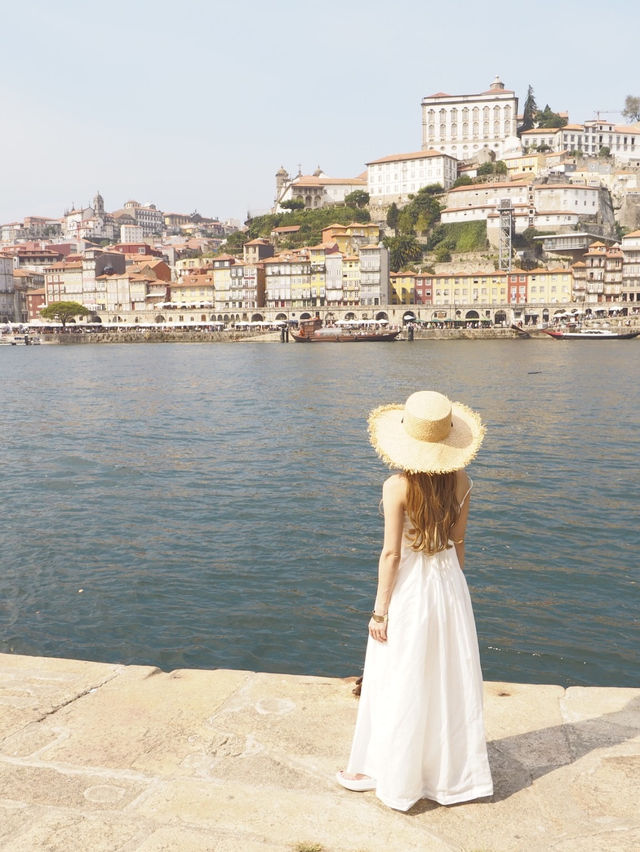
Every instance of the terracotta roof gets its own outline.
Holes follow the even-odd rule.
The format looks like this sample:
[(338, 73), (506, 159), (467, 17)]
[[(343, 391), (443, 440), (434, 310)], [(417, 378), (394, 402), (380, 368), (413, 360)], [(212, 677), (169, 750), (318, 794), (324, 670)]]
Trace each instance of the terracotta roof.
[(487, 188), (494, 189), (499, 189), (507, 187), (516, 187), (520, 188), (528, 186), (527, 185), (526, 181), (507, 181), (503, 182), (500, 182), (484, 184), (472, 184), (453, 188), (447, 191), (449, 194), (456, 193), (478, 189), (483, 189)]
[(447, 156), (451, 159), (456, 159), (451, 156), (433, 149), (423, 150), (423, 151), (400, 154), (388, 155), (366, 163), (367, 166), (381, 163), (418, 159), (422, 159), (434, 157), (442, 157)]
[(297, 232), (302, 227), (299, 225), (292, 225), (288, 226), (281, 226), (272, 228), (272, 233), (290, 233)]
[(299, 186), (314, 186), (356, 184), (366, 185), (366, 180), (359, 178), (330, 178), (311, 175), (304, 175), (296, 178), (292, 181), (292, 185)]
[(635, 237), (640, 237), (640, 230), (635, 230), (637, 231), (634, 231), (624, 235), (623, 238), (632, 237), (637, 238)]
[(264, 238), (257, 238), (247, 242), (244, 244), (245, 246), (254, 245), (270, 245), (269, 240), (268, 240)]
[(529, 130), (523, 131), (521, 135), (540, 134), (554, 134), (565, 128), (533, 128)]

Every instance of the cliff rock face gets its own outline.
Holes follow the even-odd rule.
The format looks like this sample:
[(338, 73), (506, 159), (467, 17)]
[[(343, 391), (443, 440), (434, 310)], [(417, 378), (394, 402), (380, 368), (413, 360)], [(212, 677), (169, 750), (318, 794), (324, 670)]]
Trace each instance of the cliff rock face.
[(640, 190), (633, 192), (628, 192), (623, 198), (617, 216), (617, 220), (622, 227), (632, 231), (640, 228)]

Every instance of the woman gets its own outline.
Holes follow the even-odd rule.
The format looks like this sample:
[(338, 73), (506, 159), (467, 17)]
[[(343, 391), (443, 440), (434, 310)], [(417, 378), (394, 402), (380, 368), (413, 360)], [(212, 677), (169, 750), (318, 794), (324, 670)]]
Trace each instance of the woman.
[(369, 416), (369, 436), (376, 451), (384, 461), (402, 472), (390, 476), (383, 485), (384, 541), (379, 561), (378, 588), (369, 625), (369, 634), (357, 722), (347, 770), (337, 774), (338, 783), (351, 791), (375, 790), (378, 797), (390, 807), (406, 812), (421, 797), (446, 805), (492, 795), (493, 789), (486, 748), (482, 708), (482, 676), (472, 607), (464, 575), (464, 541), (472, 483), (463, 468), (475, 457), (485, 433), (478, 414), (436, 392), (422, 391), (412, 394), (404, 405), (381, 406)]

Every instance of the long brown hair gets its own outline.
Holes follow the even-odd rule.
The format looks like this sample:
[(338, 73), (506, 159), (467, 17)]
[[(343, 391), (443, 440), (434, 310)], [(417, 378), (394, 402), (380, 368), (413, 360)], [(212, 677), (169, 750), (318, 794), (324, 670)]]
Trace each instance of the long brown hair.
[(409, 531), (411, 546), (415, 550), (433, 553), (447, 549), (451, 529), (458, 520), (461, 508), (456, 493), (456, 472), (437, 474), (403, 472), (407, 482), (406, 511), (412, 527)]

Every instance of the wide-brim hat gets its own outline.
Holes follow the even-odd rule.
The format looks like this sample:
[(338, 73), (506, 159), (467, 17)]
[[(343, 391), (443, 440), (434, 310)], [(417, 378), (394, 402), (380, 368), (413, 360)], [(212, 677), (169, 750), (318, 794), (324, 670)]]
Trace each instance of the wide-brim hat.
[(390, 466), (410, 472), (446, 473), (463, 468), (475, 457), (482, 442), (486, 431), (478, 414), (460, 402), (451, 402), (446, 396), (434, 391), (420, 391), (411, 395), (404, 405), (385, 405), (372, 410), (368, 419), (370, 441), (380, 458)]

